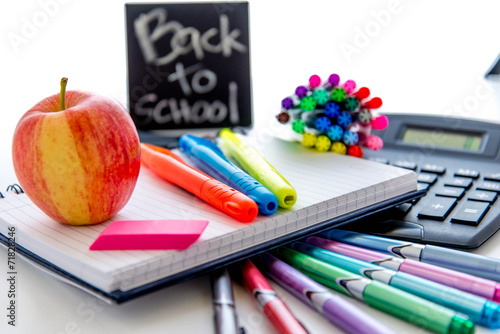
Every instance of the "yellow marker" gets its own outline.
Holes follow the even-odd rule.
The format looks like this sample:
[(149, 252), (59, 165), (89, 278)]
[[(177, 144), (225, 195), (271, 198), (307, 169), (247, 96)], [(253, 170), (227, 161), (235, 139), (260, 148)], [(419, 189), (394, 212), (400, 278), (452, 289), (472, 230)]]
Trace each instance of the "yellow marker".
[(226, 128), (221, 131), (219, 135), (222, 140), (222, 147), (225, 152), (237, 161), (245, 171), (275, 194), (278, 199), (278, 205), (283, 208), (287, 209), (291, 207), (296, 203), (297, 197), (296, 191), (286, 179), (271, 165), (263, 157), (255, 148), (251, 148), (247, 146), (229, 129)]

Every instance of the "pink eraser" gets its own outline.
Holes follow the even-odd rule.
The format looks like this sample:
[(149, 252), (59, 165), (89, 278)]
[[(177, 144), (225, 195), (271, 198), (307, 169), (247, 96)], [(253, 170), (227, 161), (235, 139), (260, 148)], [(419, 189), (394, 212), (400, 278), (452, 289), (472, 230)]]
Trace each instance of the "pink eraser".
[(207, 220), (129, 220), (127, 221), (117, 221), (113, 222), (103, 231), (89, 248), (91, 250), (149, 250), (186, 249), (198, 239), (208, 224)]

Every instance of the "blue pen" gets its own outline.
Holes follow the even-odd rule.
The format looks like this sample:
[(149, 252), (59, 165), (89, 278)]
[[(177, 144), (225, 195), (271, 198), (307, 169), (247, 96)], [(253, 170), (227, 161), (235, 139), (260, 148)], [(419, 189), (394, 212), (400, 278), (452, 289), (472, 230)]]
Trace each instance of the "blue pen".
[(483, 256), (467, 252), (431, 245), (420, 244), (353, 232), (343, 230), (333, 229), (319, 234), (329, 239), (369, 249), (387, 253), (403, 258), (407, 258), (466, 273), (498, 282), (500, 282), (500, 260), (495, 258)]
[(327, 240), (313, 237), (307, 239), (308, 243), (296, 242), (291, 245), (293, 249), (340, 268), (351, 272), (356, 273), (415, 295), (467, 315), (471, 321), (478, 324), (492, 329), (496, 329), (500, 328), (500, 305), (475, 295), (412, 275), (402, 272), (398, 272), (370, 263), (356, 259), (321, 248), (322, 240), (328, 242)]
[(278, 207), (278, 201), (276, 195), (253, 178), (227, 160), (223, 153), (216, 144), (206, 139), (187, 134), (181, 136), (179, 140), (179, 145), (182, 150), (191, 157), (194, 158), (195, 162), (204, 172), (235, 189), (243, 193), (255, 201), (261, 214), (270, 215), (276, 211)]

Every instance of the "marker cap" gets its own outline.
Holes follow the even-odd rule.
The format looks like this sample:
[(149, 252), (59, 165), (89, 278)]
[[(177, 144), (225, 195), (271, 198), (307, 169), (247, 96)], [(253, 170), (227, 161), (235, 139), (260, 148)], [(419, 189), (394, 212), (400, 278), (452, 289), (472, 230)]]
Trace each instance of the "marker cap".
[(494, 329), (499, 329), (500, 327), (500, 306), (499, 304), (488, 301), (484, 305), (480, 323), (481, 324), (489, 328)]
[(266, 215), (270, 215), (276, 211), (278, 207), (278, 200), (275, 194), (274, 194), (268, 189), (261, 185), (247, 192), (247, 196), (254, 200), (258, 207), (259, 213)]
[(464, 318), (458, 316), (454, 316), (451, 321), (448, 333), (451, 334), (470, 334), (474, 333), (474, 325), (471, 321)]
[(494, 294), (492, 300), (496, 302), (500, 302), (500, 283), (497, 283), (495, 286), (494, 290)]

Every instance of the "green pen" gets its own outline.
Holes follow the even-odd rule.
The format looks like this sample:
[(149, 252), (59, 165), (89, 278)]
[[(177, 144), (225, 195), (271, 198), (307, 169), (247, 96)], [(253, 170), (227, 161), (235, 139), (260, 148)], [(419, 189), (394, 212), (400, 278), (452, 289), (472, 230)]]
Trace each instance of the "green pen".
[(425, 329), (444, 334), (474, 334), (474, 324), (469, 320), (446, 308), (403, 291), (336, 267), (289, 248), (282, 247), (277, 249), (277, 253), (280, 258), (316, 281), (340, 292), (360, 300), (373, 307), (412, 323)]
[(278, 205), (283, 208), (287, 209), (292, 207), (296, 202), (297, 198), (297, 194), (295, 190), (291, 185), (273, 166), (268, 163), (256, 149), (247, 146), (239, 139), (237, 135), (227, 128), (221, 130), (219, 136), (221, 139), (221, 149), (238, 162), (243, 169), (255, 179), (275, 194), (278, 200)]

